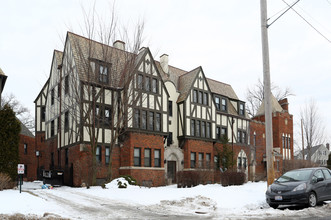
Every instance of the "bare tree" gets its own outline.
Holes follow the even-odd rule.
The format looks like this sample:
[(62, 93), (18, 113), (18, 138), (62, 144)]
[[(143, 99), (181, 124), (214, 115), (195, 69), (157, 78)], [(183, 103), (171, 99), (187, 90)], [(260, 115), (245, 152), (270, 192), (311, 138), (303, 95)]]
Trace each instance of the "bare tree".
[(34, 133), (34, 118), (31, 114), (29, 109), (26, 107), (11, 93), (12, 94), (6, 95), (1, 97), (1, 107), (5, 106), (6, 104), (10, 106), (13, 110), (15, 112), (16, 116), (21, 122), (23, 124), (33, 133)]
[[(249, 115), (249, 116), (254, 117), (256, 114), (264, 98), (264, 85), (260, 78), (259, 80), (258, 78), (258, 82), (253, 86), (247, 89), (246, 96), (246, 110)], [(271, 85), (271, 91), (272, 93), (278, 101), (290, 96), (294, 95), (289, 87), (287, 87), (284, 89), (282, 89), (278, 86), (273, 83)]]
[[(128, 28), (119, 28), (115, 14), (114, 7), (111, 12), (111, 18), (104, 20), (100, 19), (97, 13), (94, 7), (90, 12), (84, 12), (84, 28), (82, 30), (84, 37), (68, 32), (66, 46), (71, 48), (71, 55), (68, 50), (63, 56), (59, 85), (60, 91), (66, 95), (59, 95), (60, 98), (59, 103), (61, 127), (67, 130), (68, 139), (73, 142), (84, 143), (88, 142), (86, 149), (90, 149), (91, 157), (89, 175), (89, 184), (95, 185), (97, 172), (98, 162), (97, 154), (98, 146), (105, 146), (109, 149), (108, 174), (108, 179), (112, 179), (112, 159), (113, 149), (120, 144), (129, 126), (132, 126), (133, 107), (144, 98), (141, 93), (137, 93), (134, 89), (137, 82), (136, 78), (137, 74), (136, 63), (141, 45), (144, 26), (142, 22), (138, 22), (135, 26), (133, 31), (129, 33)], [(115, 48), (109, 45), (119, 39), (125, 42), (118, 42), (119, 47)]]
[(302, 121), (303, 127), (303, 134), (302, 134), (304, 138), (305, 144), (307, 147), (307, 160), (311, 160), (311, 148), (316, 145), (325, 143), (326, 139), (325, 127), (323, 119), (320, 114), (318, 110), (318, 107), (314, 99), (310, 99), (301, 110), (300, 115)]

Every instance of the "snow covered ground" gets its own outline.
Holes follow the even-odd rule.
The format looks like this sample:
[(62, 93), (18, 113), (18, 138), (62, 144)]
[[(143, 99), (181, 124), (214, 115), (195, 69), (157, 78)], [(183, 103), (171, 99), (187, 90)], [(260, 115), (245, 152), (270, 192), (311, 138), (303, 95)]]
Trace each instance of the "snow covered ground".
[(250, 182), (242, 186), (237, 186), (223, 187), (218, 184), (202, 185), (191, 188), (178, 188), (174, 185), (162, 187), (148, 188), (135, 186), (131, 186), (126, 189), (118, 189), (116, 180), (106, 185), (106, 189), (99, 187), (82, 188), (60, 187), (55, 187), (52, 189), (41, 189), (42, 182), (24, 182), (22, 194), (18, 189), (0, 191), (0, 214), (5, 214), (12, 215), (18, 213), (28, 216), (40, 217), (44, 216), (59, 217), (74, 219), (119, 219), (124, 218), (147, 219), (157, 219), (161, 218), (174, 219), (192, 219), (196, 218), (219, 219), (256, 219), (279, 218), (310, 218), (322, 217), (326, 218), (331, 215), (331, 203), (327, 203), (321, 206), (314, 208), (305, 208), (295, 209), (287, 207), (275, 210), (269, 207), (265, 201), (265, 193), (267, 184), (263, 182), (254, 183)]

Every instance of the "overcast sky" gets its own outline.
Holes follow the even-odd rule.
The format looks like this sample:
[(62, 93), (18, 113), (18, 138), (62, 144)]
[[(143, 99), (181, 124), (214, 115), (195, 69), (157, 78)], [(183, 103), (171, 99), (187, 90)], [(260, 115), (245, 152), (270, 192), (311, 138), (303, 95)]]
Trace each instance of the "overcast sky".
[[(169, 64), (188, 71), (201, 65), (206, 76), (225, 83), (231, 84), (240, 99), (244, 101), (247, 88), (255, 84), (259, 78), (263, 79), (260, 21), (260, 0), (236, 0), (190, 1), (170, 0), (166, 1), (150, 0), (121, 0), (116, 2), (115, 9), (121, 25), (136, 23), (139, 18), (145, 22), (145, 40), (144, 45), (150, 48), (157, 61), (163, 53), (169, 54)], [(68, 0), (32, 0), (26, 1), (10, 0), (1, 2), (0, 13), (0, 67), (8, 77), (4, 92), (6, 94), (12, 93), (34, 113), (34, 101), (49, 76), (52, 56), (54, 48), (63, 52), (63, 40), (68, 29), (80, 34), (83, 23), (82, 6), (88, 11), (92, 1)], [(269, 42), (271, 73), (271, 81), (282, 88), (290, 87), (295, 96), (289, 97), (289, 109), (296, 123), (299, 123), (300, 110), (309, 99), (315, 99), (328, 131), (331, 131), (331, 90), (330, 86), (331, 78), (331, 0), (302, 0), (293, 8), (298, 12), (319, 31), (328, 39), (326, 39), (319, 34), (291, 9), (269, 28)], [(282, 0), (268, 1), (268, 17), (277, 18), (271, 17), (288, 6)], [(96, 9), (101, 16), (111, 11), (111, 1), (97, 0)], [(294, 134), (299, 132), (299, 127), (295, 126)], [(285, 0), (289, 3), (295, 0)]]

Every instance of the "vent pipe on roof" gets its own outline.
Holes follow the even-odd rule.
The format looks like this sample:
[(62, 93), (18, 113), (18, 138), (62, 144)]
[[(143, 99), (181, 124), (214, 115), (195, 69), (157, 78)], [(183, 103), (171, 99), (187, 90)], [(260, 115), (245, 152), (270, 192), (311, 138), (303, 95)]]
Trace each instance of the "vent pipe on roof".
[(113, 43), (113, 47), (114, 47), (121, 50), (125, 50), (125, 43), (123, 41), (117, 40)]
[(160, 62), (162, 70), (167, 74), (169, 73), (168, 60), (168, 55), (166, 54), (164, 54), (160, 56)]

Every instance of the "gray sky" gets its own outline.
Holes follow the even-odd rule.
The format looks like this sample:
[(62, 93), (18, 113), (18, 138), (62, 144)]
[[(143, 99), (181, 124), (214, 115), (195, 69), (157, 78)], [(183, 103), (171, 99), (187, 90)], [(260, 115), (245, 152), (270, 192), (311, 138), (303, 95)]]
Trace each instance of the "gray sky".
[[(116, 2), (116, 11), (120, 24), (124, 25), (136, 23), (139, 18), (145, 21), (145, 45), (150, 48), (157, 61), (163, 53), (169, 54), (169, 64), (188, 71), (201, 65), (206, 76), (225, 83), (231, 84), (240, 99), (245, 101), (245, 94), (247, 87), (254, 85), (258, 79), (263, 77), (262, 68), (260, 18), (260, 0), (230, 0), (190, 1), (170, 0), (166, 1), (150, 0), (121, 0)], [(31, 0), (27, 1), (11, 0), (1, 2), (0, 15), (0, 66), (8, 77), (4, 93), (12, 93), (34, 113), (34, 101), (49, 75), (53, 50), (63, 50), (63, 40), (68, 29), (80, 34), (83, 23), (82, 5), (87, 10), (93, 1), (83, 0)], [(331, 89), (329, 85), (331, 81), (331, 43), (321, 36), (291, 9), (269, 28), (269, 42), (271, 73), (271, 80), (281, 88), (290, 87), (295, 96), (289, 97), (289, 109), (297, 124), (301, 107), (311, 98), (315, 99), (328, 131), (331, 131), (331, 117), (329, 113), (331, 108)], [(301, 0), (294, 8), (331, 41), (331, 0)], [(272, 17), (287, 6), (282, 0), (268, 0), (268, 17)], [(101, 16), (111, 11), (110, 1), (98, 0), (96, 4), (96, 9)], [(300, 132), (296, 125), (294, 133)], [(295, 0), (285, 0), (290, 3)]]

